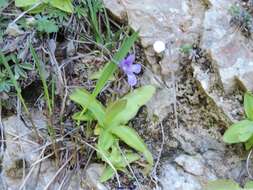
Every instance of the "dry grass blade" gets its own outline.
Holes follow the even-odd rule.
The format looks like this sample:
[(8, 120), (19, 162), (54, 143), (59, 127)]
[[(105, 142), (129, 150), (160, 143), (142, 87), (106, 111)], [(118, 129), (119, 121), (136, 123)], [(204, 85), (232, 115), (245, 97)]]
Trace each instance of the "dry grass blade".
[[(20, 190), (26, 189), (25, 188), (25, 186), (29, 178), (32, 174), (35, 168), (36, 164), (33, 164), (30, 169), (28, 173), (22, 183), (19, 189)], [(41, 153), (38, 157), (38, 159), (44, 155), (45, 149), (45, 147), (41, 152)], [(38, 164), (38, 161), (37, 162)]]
[(52, 178), (50, 181), (43, 190), (48, 190), (53, 183), (57, 177), (67, 165), (71, 160), (74, 156), (75, 155), (71, 155), (66, 161), (59, 169), (56, 173)]
[(5, 145), (4, 130), (4, 126), (2, 120), (2, 102), (0, 98), (0, 160), (1, 158), (4, 154)]
[(246, 170), (250, 179), (253, 180), (253, 177), (250, 171), (250, 164), (251, 158), (253, 151), (253, 149), (251, 149), (248, 155), (246, 162)]

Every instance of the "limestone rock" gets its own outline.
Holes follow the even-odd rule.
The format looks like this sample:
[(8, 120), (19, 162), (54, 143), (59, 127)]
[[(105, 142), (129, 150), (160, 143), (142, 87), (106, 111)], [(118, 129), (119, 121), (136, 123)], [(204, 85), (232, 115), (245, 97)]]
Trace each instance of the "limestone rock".
[(161, 184), (164, 190), (202, 190), (200, 183), (191, 175), (183, 172), (182, 170), (178, 170), (177, 168), (172, 165), (169, 164), (169, 165), (164, 166), (161, 178), (160, 179)]
[(229, 1), (224, 0), (222, 1), (210, 0), (212, 5), (206, 12), (203, 26), (204, 30), (201, 44), (203, 48), (209, 51), (218, 69), (220, 78), (222, 82), (224, 90), (227, 92), (231, 91), (235, 85), (237, 79), (241, 82), (247, 90), (253, 90), (253, 85), (251, 81), (253, 80), (253, 71), (252, 67), (253, 63), (253, 55), (251, 41), (242, 35), (240, 31), (231, 25), (230, 22), (231, 16), (228, 11), (229, 7), (236, 3), (236, 1)]
[[(23, 187), (27, 190), (43, 190), (52, 179), (53, 179), (59, 168), (55, 166), (55, 163), (51, 160), (47, 158), (40, 162), (37, 161), (41, 159), (40, 155), (41, 151), (41, 145), (37, 144), (34, 137), (31, 135), (32, 133), (30, 129), (26, 127), (22, 120), (16, 116), (12, 116), (3, 120), (3, 124), (5, 128), (6, 147), (5, 151), (3, 155), (2, 168), (2, 172), (0, 175), (0, 189), (7, 190), (18, 190)], [(68, 183), (65, 185), (66, 189), (71, 190), (87, 190), (82, 186), (83, 180), (77, 173), (73, 173), (69, 179)], [(35, 125), (41, 128), (45, 128), (46, 124), (44, 116), (39, 113), (33, 113), (33, 118)], [(92, 168), (88, 170), (89, 174), (89, 181), (96, 183), (95, 179), (95, 174), (96, 168)], [(50, 186), (50, 189), (57, 189), (61, 186), (61, 181), (56, 179)], [(83, 169), (78, 172), (83, 174)], [(99, 188), (99, 184), (96, 184)], [(86, 189), (88, 190), (91, 188)]]
[(112, 14), (116, 20), (120, 22), (124, 22), (127, 21), (127, 14), (125, 9), (122, 3), (121, 4), (121, 0), (104, 0), (104, 3), (107, 8)]
[(99, 179), (102, 174), (104, 167), (103, 165), (99, 164), (91, 164), (87, 169), (85, 177), (85, 181), (86, 183), (87, 189), (102, 190), (108, 190), (107, 186), (106, 188), (102, 183), (100, 183)]
[(202, 157), (196, 156), (180, 155), (175, 160), (175, 161), (178, 165), (182, 166), (184, 170), (185, 170), (189, 173), (193, 174), (197, 176), (199, 176), (203, 175), (204, 169), (204, 164), (202, 159), (200, 158)]
[[(30, 129), (26, 127), (24, 123), (21, 119), (16, 116), (12, 116), (4, 120), (3, 124), (5, 128), (6, 144), (6, 149), (3, 155), (3, 158), (2, 167), (3, 165), (1, 177), (3, 182), (8, 190), (18, 190), (22, 184), (27, 190), (42, 189), (49, 182), (56, 172), (57, 170), (51, 162), (46, 161), (41, 163), (40, 170), (39, 168), (39, 164), (32, 166), (36, 161), (40, 159), (40, 151), (36, 151), (40, 146), (35, 140)], [(34, 114), (34, 120), (35, 124), (41, 128), (46, 126), (45, 117), (39, 114)], [(29, 172), (31, 172), (30, 177), (27, 178), (26, 183), (23, 184), (24, 181)], [(40, 172), (39, 178), (36, 177), (39, 170)]]

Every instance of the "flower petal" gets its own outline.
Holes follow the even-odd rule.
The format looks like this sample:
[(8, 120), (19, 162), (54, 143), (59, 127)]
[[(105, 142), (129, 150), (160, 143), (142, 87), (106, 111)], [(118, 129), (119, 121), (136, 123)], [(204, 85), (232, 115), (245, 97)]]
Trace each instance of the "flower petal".
[(126, 72), (128, 67), (125, 62), (127, 61), (124, 59), (119, 63), (119, 67), (125, 72)]
[(134, 63), (135, 57), (135, 55), (133, 54), (132, 54), (128, 55), (128, 56), (125, 60), (125, 65), (126, 63), (129, 67), (130, 66)]
[(139, 74), (141, 71), (141, 65), (139, 64), (133, 64), (131, 67), (131, 71), (137, 74)]
[(131, 74), (127, 74), (128, 80), (128, 84), (131, 86), (135, 86), (137, 84), (137, 80), (136, 76), (132, 73)]

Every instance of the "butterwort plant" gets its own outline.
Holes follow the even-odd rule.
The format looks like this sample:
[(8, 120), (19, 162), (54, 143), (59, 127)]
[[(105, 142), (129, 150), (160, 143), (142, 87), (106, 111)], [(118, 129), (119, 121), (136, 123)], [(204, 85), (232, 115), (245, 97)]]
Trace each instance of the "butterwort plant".
[(241, 186), (237, 183), (231, 180), (224, 179), (220, 179), (218, 180), (212, 181), (207, 184), (207, 186), (203, 189), (206, 190), (252, 190), (253, 188), (253, 181), (247, 181), (245, 185), (244, 184), (244, 188), (240, 187)]
[(227, 143), (231, 144), (238, 143), (245, 143), (245, 146), (248, 151), (253, 145), (253, 97), (252, 93), (248, 92), (246, 92), (244, 96), (244, 101), (245, 119), (233, 124), (225, 133), (223, 137), (223, 140)]
[[(94, 91), (91, 93), (84, 89), (77, 88), (70, 96), (70, 99), (81, 106), (81, 110), (73, 115), (73, 119), (80, 123), (80, 121), (86, 122), (87, 121), (97, 123), (93, 133), (98, 136), (97, 145), (96, 143), (97, 156), (105, 162), (105, 168), (103, 173), (100, 178), (101, 182), (104, 182), (116, 175), (118, 171), (128, 172), (127, 167), (132, 163), (144, 157), (146, 162), (141, 164), (144, 168), (144, 172), (148, 173), (152, 167), (153, 163), (153, 156), (142, 139), (134, 129), (128, 126), (129, 121), (134, 118), (140, 108), (144, 105), (151, 99), (155, 92), (155, 88), (150, 85), (144, 86), (136, 89), (119, 99), (105, 106), (95, 98), (96, 97), (110, 78), (118, 68), (121, 68), (127, 76), (129, 85), (132, 86), (136, 85), (137, 81), (135, 74), (138, 74), (141, 70), (141, 66), (137, 64), (134, 64), (134, 54), (128, 54), (139, 33), (135, 33), (124, 40), (118, 52), (114, 56), (112, 60), (104, 68), (98, 80)], [(119, 142), (126, 144), (125, 148), (120, 147)]]
[[(253, 145), (253, 96), (250, 92), (246, 92), (244, 95), (244, 103), (245, 119), (242, 120), (235, 123), (231, 126), (228, 128), (223, 137), (224, 142), (231, 144), (240, 143), (244, 143), (247, 150), (251, 149)], [(209, 182), (204, 190), (252, 190), (253, 188), (253, 181), (247, 181), (243, 189), (240, 185), (231, 180), (221, 179)]]

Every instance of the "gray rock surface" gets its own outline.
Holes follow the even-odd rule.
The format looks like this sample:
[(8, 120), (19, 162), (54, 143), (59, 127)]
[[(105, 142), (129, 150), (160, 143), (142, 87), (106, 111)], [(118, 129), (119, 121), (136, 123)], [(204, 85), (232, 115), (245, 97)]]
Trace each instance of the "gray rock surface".
[[(16, 116), (12, 116), (3, 120), (3, 124), (5, 128), (6, 148), (2, 156), (3, 157), (2, 164), (2, 170), (0, 174), (0, 190), (19, 190), (22, 186), (27, 190), (44, 190), (48, 183), (53, 179), (59, 168), (55, 166), (55, 164), (52, 160), (48, 159), (44, 159), (40, 162), (42, 158), (40, 154), (43, 150), (40, 145), (36, 143), (35, 138), (32, 134), (31, 130), (23, 123), (23, 121)], [(90, 190), (91, 188), (87, 184), (92, 184), (95, 190), (106, 190), (102, 184), (98, 182), (97, 172), (101, 172), (101, 167), (96, 167), (100, 165), (93, 165), (88, 168), (87, 173), (87, 179), (82, 179), (79, 174), (85, 173), (81, 170), (77, 173), (73, 173), (66, 175), (71, 177), (65, 179), (66, 181), (70, 180), (68, 184), (63, 184), (67, 190)], [(33, 118), (36, 125), (40, 128), (46, 128), (46, 120), (44, 116), (38, 113), (33, 113)], [(56, 180), (51, 183), (49, 189), (52, 190), (57, 189), (62, 185), (60, 180)]]
[[(228, 10), (230, 6), (240, 1), (234, 0), (230, 1), (224, 0), (183, 0), (179, 1), (163, 0), (120, 0), (104, 0), (106, 6), (115, 17), (122, 19), (120, 15), (127, 14), (128, 22), (133, 29), (140, 32), (140, 38), (150, 69), (146, 70), (142, 78), (142, 84), (152, 84), (158, 87), (157, 93), (151, 102), (147, 105), (149, 113), (154, 114), (159, 117), (159, 121), (164, 120), (170, 120), (164, 125), (165, 135), (165, 148), (176, 152), (163, 157), (165, 161), (162, 165), (160, 179), (163, 188), (167, 190), (194, 190), (203, 189), (207, 182), (217, 178), (231, 178), (235, 180), (240, 180), (245, 168), (242, 161), (245, 155), (240, 155), (228, 149), (222, 141), (222, 136), (220, 131), (224, 126), (228, 127), (232, 122), (242, 118), (243, 110), (241, 106), (243, 90), (253, 90), (253, 66), (253, 53), (250, 40), (245, 38), (240, 32), (232, 27), (230, 23), (231, 16)], [(197, 59), (191, 55), (191, 61), (186, 63), (181, 58), (180, 47), (185, 44), (196, 44), (206, 52), (205, 58)], [(161, 55), (157, 55), (152, 48), (153, 43), (158, 40), (164, 41), (167, 48)], [(177, 104), (178, 120), (173, 116), (173, 105)], [(178, 99), (175, 100), (175, 93)], [(177, 88), (173, 88), (176, 84)]]
[(88, 166), (85, 176), (85, 178), (87, 189), (102, 190), (108, 190), (108, 188), (101, 183), (100, 184), (99, 179), (102, 174), (104, 167), (103, 165), (99, 164), (90, 164), (92, 165)]
[(191, 175), (186, 173), (180, 169), (179, 169), (174, 166), (170, 164), (166, 164), (163, 168), (163, 173), (160, 177), (160, 181), (162, 185), (164, 190), (202, 190), (200, 183)]
[[(234, 93), (238, 87), (247, 90), (253, 90), (252, 80), (253, 78), (253, 61), (252, 42), (243, 35), (237, 27), (230, 25), (231, 15), (228, 9), (239, 1), (220, 1), (210, 0), (210, 8), (206, 10), (203, 25), (203, 33), (201, 36), (201, 42), (200, 44), (201, 48), (206, 50), (210, 55), (211, 62), (209, 66), (215, 71), (210, 73), (210, 70), (205, 70), (201, 64), (193, 64), (194, 75), (199, 82), (205, 93), (214, 101), (216, 105), (231, 121), (237, 121), (235, 110), (240, 110), (240, 105), (238, 101), (238, 93)], [(217, 85), (221, 89), (216, 89)]]
[(207, 10), (205, 14), (204, 24), (203, 25), (204, 29), (201, 42), (201, 46), (205, 49), (209, 51), (214, 62), (218, 69), (219, 75), (222, 81), (223, 87), (226, 92), (233, 90), (238, 79), (244, 86), (247, 90), (253, 90), (253, 86), (252, 82), (253, 78), (252, 71), (253, 73), (253, 61), (252, 42), (241, 34), (240, 30), (230, 24), (231, 16), (228, 9), (237, 2), (233, 0), (229, 1), (224, 0), (222, 1), (210, 0), (211, 4), (210, 9)]
[(194, 175), (199, 176), (203, 175), (204, 171), (204, 162), (200, 156), (195, 156), (183, 155), (179, 155), (175, 160), (176, 163), (182, 167), (185, 171)]
[[(39, 164), (34, 163), (40, 159), (40, 151), (37, 149), (41, 146), (36, 143), (34, 136), (31, 135), (31, 130), (25, 126), (24, 122), (16, 116), (12, 116), (4, 120), (3, 124), (5, 128), (6, 148), (3, 157), (2, 166), (2, 172), (1, 176), (2, 180), (5, 185), (6, 190), (18, 190), (22, 185), (28, 190), (38, 190), (43, 189), (55, 174), (57, 170), (51, 162), (47, 161), (41, 163), (40, 170), (39, 168)], [(42, 127), (42, 128), (46, 126), (45, 120), (44, 116), (38, 114), (34, 114), (34, 121), (36, 125)], [(40, 171), (38, 179), (36, 174)]]

